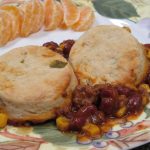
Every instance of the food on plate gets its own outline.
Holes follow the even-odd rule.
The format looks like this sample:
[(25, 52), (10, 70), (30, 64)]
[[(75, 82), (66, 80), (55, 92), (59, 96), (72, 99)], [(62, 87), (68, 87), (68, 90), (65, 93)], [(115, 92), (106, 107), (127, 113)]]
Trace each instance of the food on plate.
[(63, 6), (64, 14), (64, 23), (69, 27), (70, 27), (77, 22), (78, 22), (78, 21), (80, 17), (80, 11), (78, 7), (76, 7), (78, 6), (74, 4), (73, 1), (69, 0), (61, 0), (62, 6)]
[(60, 54), (67, 59), (68, 59), (70, 51), (75, 42), (76, 41), (69, 39), (71, 40), (66, 40), (62, 42), (58, 45), (58, 44), (52, 41), (50, 42), (44, 43), (43, 46), (48, 48)]
[(58, 26), (62, 23), (63, 19), (63, 12), (62, 7), (60, 3), (54, 0), (46, 0), (45, 3), (45, 30), (53, 30), (57, 28), (58, 28)]
[(12, 22), (11, 24), (12, 18), (9, 13), (5, 12), (7, 11), (0, 10), (0, 46), (2, 46), (6, 44), (11, 38), (12, 34)]
[(75, 43), (72, 48), (70, 53), (69, 60), (71, 63), (75, 73), (80, 83), (81, 84), (90, 85), (110, 83), (113, 84), (122, 84), (130, 86), (134, 86), (139, 84), (145, 77), (147, 73), (148, 69), (149, 63), (147, 59), (143, 45), (138, 42), (128, 31), (123, 28), (111, 25), (102, 25), (93, 28), (80, 37)]
[[(148, 104), (149, 100), (150, 86), (149, 88), (150, 83), (150, 79), (149, 77), (150, 73), (147, 69), (145, 77), (142, 82), (141, 80), (137, 86), (135, 83), (130, 84), (120, 83), (121, 82), (115, 83), (104, 83), (90, 84), (86, 83), (82, 84), (78, 84), (73, 92), (72, 105), (66, 107), (62, 109), (57, 109), (56, 114), (56, 124), (58, 129), (63, 132), (73, 131), (77, 131), (77, 139), (80, 144), (83, 140), (94, 139), (100, 138), (103, 134), (107, 132), (111, 129), (113, 125), (117, 124), (117, 122), (123, 122), (127, 121), (128, 117), (134, 116), (138, 116), (143, 110), (146, 104)], [(59, 44), (52, 42), (48, 42), (43, 45), (47, 47), (58, 53), (59, 53), (67, 58), (64, 54), (65, 48), (67, 49), (67, 57), (71, 53), (75, 46), (78, 42), (78, 39), (75, 43), (73, 40), (67, 40)], [(143, 57), (146, 59), (147, 56), (145, 52)], [(115, 39), (116, 34), (110, 37)], [(140, 50), (145, 51), (145, 46)], [(109, 26), (109, 27), (114, 29), (114, 26)], [(139, 44), (135, 43), (135, 48)], [(130, 30), (122, 29), (128, 32)], [(82, 47), (80, 47), (80, 51), (82, 52)], [(103, 28), (105, 26), (99, 26)], [(133, 40), (137, 41), (133, 38), (133, 39), (129, 36)], [(104, 39), (103, 42), (107, 42)], [(86, 59), (83, 56), (82, 59)], [(92, 48), (90, 46), (91, 50), (92, 52)], [(99, 42), (97, 42), (94, 46)], [(148, 53), (149, 48), (147, 52)], [(95, 59), (92, 60), (95, 61)], [(99, 68), (96, 69), (99, 70)], [(91, 45), (90, 41), (89, 42)], [(128, 48), (127, 51), (128, 53)], [(142, 67), (144, 66), (139, 66)]]
[[(116, 85), (108, 84), (98, 84), (94, 86), (86, 85), (78, 85), (74, 91), (73, 94), (72, 103), (71, 107), (67, 107), (66, 109), (60, 109), (56, 112), (58, 117), (56, 121), (58, 129), (62, 131), (79, 131), (79, 133), (89, 134), (93, 137), (94, 136), (100, 135), (105, 132), (106, 128), (103, 128), (103, 125), (112, 127), (113, 123), (112, 125), (110, 121), (113, 117), (113, 119), (127, 118), (127, 116), (132, 115), (138, 115), (143, 109), (148, 102), (149, 101), (148, 96), (148, 89), (143, 88), (143, 84), (139, 87), (134, 89), (120, 84)], [(93, 130), (94, 126), (96, 126), (95, 130)], [(99, 130), (96, 129), (99, 128)]]
[(35, 0), (31, 1), (25, 2), (19, 6), (21, 12), (22, 11), (23, 11), (22, 15), (23, 21), (22, 23), (20, 36), (25, 37), (31, 34), (32, 33), (39, 31), (42, 27), (44, 22), (44, 7), (39, 0)]
[(125, 122), (131, 117), (137, 117), (143, 110), (149, 101), (150, 87), (150, 80), (149, 53), (150, 49), (149, 44), (145, 45), (140, 44), (131, 34), (127, 28), (123, 28), (111, 25), (102, 25), (93, 28), (88, 31), (77, 40), (75, 41), (70, 39), (58, 44), (58, 43), (51, 41), (43, 44), (43, 46), (27, 46), (14, 49), (0, 57), (0, 119), (0, 127), (4, 127), (7, 123), (14, 125), (26, 125), (26, 123), (37, 124), (51, 119), (55, 119), (57, 128), (63, 132), (73, 132), (77, 133), (77, 137), (78, 143), (88, 140), (100, 138), (105, 133), (109, 131), (113, 126), (119, 122)]
[(20, 35), (20, 31), (21, 27), (22, 19), (21, 13), (17, 6), (12, 6), (14, 5), (10, 6), (12, 5), (3, 5), (5, 6), (1, 6), (0, 9), (1, 9), (9, 13), (12, 18), (12, 34), (11, 39), (14, 39)]
[(0, 73), (1, 71), (0, 78), (0, 110), (6, 113), (8, 117), (8, 121), (10, 124), (25, 123), (27, 122), (38, 123), (51, 119), (55, 117), (55, 109), (62, 108), (70, 105), (72, 93), (73, 90), (77, 84), (76, 78), (68, 62), (60, 55), (52, 51), (45, 47), (37, 46), (25, 46), (27, 47), (22, 47), (14, 49), (4, 55), (0, 56)]
[(44, 16), (45, 18), (44, 11), (44, 7), (42, 3), (38, 0), (33, 0), (32, 2), (34, 6), (33, 15), (34, 16), (32, 21), (33, 23), (32, 29), (32, 33), (34, 33), (40, 30), (42, 27), (44, 23)]
[(31, 34), (32, 30), (32, 26), (33, 12), (34, 7), (32, 2), (28, 1), (19, 6), (20, 11), (22, 11), (22, 16), (23, 20), (22, 18), (22, 23), (21, 27), (20, 36), (25, 37)]
[(7, 124), (8, 117), (7, 117), (6, 113), (0, 113), (0, 128), (4, 128)]
[(89, 29), (92, 25), (94, 21), (95, 17), (94, 13), (92, 9), (89, 7), (87, 6), (80, 9), (80, 18), (72, 27), (73, 30), (78, 31), (84, 31)]
[[(30, 1), (25, 1), (17, 5), (4, 5), (0, 6), (0, 11), (4, 13), (5, 17), (2, 15), (0, 15), (1, 25), (2, 27), (0, 32), (5, 33), (7, 34), (1, 34), (0, 41), (0, 46), (4, 45), (9, 41), (19, 36), (24, 37), (26, 37), (33, 33), (38, 32), (44, 25), (44, 30), (48, 31), (57, 29), (58, 28), (64, 29), (71, 28), (76, 31), (84, 31), (89, 29), (92, 25), (94, 21), (95, 16), (93, 11), (90, 7), (84, 6), (81, 8), (75, 4), (72, 0), (61, 0), (61, 2), (59, 2), (55, 0), (46, 0), (42, 2), (43, 1), (37, 0), (28, 0)], [(6, 18), (8, 19), (3, 19)], [(11, 31), (11, 36), (10, 34)]]

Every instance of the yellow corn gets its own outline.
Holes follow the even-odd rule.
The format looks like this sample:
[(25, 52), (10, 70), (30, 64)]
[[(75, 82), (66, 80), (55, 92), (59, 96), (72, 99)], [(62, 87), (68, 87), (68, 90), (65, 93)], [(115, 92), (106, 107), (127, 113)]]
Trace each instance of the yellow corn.
[(56, 119), (57, 128), (62, 131), (67, 131), (69, 128), (70, 123), (69, 119), (68, 119), (65, 117), (61, 116)]
[(149, 58), (150, 60), (150, 51), (148, 51), (147, 54), (147, 58)]
[(3, 113), (0, 113), (0, 128), (4, 128), (7, 124), (8, 117), (7, 114)]
[(106, 133), (111, 130), (112, 126), (113, 125), (105, 125), (105, 124), (101, 126), (101, 131), (104, 133)]
[(84, 125), (82, 129), (85, 133), (86, 134), (93, 138), (96, 138), (100, 136), (101, 135), (101, 131), (99, 127), (98, 126), (91, 123), (86, 123), (88, 124)]
[(116, 116), (120, 118), (121, 117), (125, 115), (127, 109), (126, 106), (121, 107), (118, 111), (117, 110)]
[(142, 99), (142, 105), (145, 106), (148, 102), (149, 101), (148, 97), (144, 96)]
[(78, 134), (77, 137), (77, 142), (83, 144), (87, 144), (91, 142), (91, 140), (89, 136), (84, 134)]
[(145, 90), (149, 93), (150, 93), (150, 88), (148, 84), (141, 84), (140, 87), (141, 88)]

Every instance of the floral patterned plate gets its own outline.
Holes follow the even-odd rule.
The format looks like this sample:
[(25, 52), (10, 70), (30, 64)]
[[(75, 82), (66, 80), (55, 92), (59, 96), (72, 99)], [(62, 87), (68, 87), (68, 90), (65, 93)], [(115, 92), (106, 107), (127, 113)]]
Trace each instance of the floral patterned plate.
[[(59, 132), (57, 129), (54, 122), (49, 122), (44, 124), (31, 127), (16, 127), (8, 126), (4, 129), (0, 129), (0, 150), (111, 150), (115, 150), (130, 149), (137, 146), (150, 142), (150, 103), (145, 109), (143, 113), (135, 120), (127, 122), (123, 124), (119, 124), (115, 126), (107, 133), (101, 138), (97, 140), (90, 140), (83, 143), (77, 143), (75, 134), (67, 134)], [(82, 33), (74, 32), (70, 30), (65, 31), (57, 30), (56, 31), (48, 32), (41, 31), (32, 35), (27, 38), (19, 38), (9, 43), (5, 46), (0, 49), (0, 55), (1, 55), (13, 48), (32, 44), (33, 45), (41, 45), (46, 42), (51, 41), (60, 42), (67, 39), (75, 39), (79, 38)], [(131, 22), (125, 20), (121, 20), (111, 19), (105, 18), (96, 14), (96, 20), (95, 25), (100, 24), (115, 24), (121, 26), (129, 26), (131, 29), (134, 36), (142, 43), (150, 43), (150, 39), (149, 39), (148, 34), (144, 29), (138, 28), (138, 26)]]

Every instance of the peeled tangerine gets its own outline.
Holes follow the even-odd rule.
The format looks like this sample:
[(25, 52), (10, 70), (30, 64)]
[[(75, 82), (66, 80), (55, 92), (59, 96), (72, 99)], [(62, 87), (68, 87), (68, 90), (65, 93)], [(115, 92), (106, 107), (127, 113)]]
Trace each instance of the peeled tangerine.
[(12, 22), (12, 35), (11, 39), (13, 39), (19, 36), (21, 27), (22, 19), (21, 14), (19, 10), (16, 6), (10, 5), (5, 5), (1, 7), (0, 8), (2, 10), (7, 11), (10, 15), (12, 19), (11, 18)]
[(0, 128), (4, 128), (7, 124), (8, 117), (7, 116), (5, 113), (0, 113)]
[(72, 27), (73, 30), (78, 31), (84, 31), (89, 29), (92, 25), (94, 21), (95, 17), (95, 16), (93, 11), (90, 7), (86, 6), (82, 8), (81, 7), (80, 14), (80, 20), (79, 18), (78, 22), (75, 23)]
[(31, 32), (33, 33), (39, 31), (42, 27), (42, 26), (44, 23), (44, 7), (40, 1), (38, 0), (34, 0), (32, 1), (33, 7), (33, 17), (32, 21), (33, 25), (32, 23), (32, 28)]
[(12, 32), (12, 22), (11, 24), (12, 20), (10, 19), (12, 19), (10, 15), (6, 11), (0, 10), (0, 46), (2, 46), (6, 44), (11, 38)]
[(23, 16), (22, 14), (23, 20), (21, 28), (20, 36), (25, 37), (32, 33), (32, 26), (34, 25), (33, 23), (33, 19), (32, 21), (33, 17), (33, 11), (34, 7), (32, 1), (27, 1), (29, 2), (26, 2), (21, 5), (20, 6), (20, 10), (23, 10)]
[(73, 0), (61, 0), (62, 6), (63, 6), (64, 14), (64, 23), (69, 27), (70, 27), (78, 21), (80, 17), (80, 11), (78, 7), (71, 1)]
[(53, 30), (57, 28), (61, 23), (63, 20), (63, 12), (61, 6), (61, 4), (60, 3), (55, 1), (56, 0), (46, 0), (45, 3), (45, 30)]

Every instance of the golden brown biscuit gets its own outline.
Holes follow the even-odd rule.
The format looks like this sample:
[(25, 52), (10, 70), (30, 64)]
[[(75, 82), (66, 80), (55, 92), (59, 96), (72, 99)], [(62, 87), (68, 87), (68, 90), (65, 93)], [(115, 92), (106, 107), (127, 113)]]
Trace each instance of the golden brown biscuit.
[(61, 107), (65, 105), (66, 107), (70, 103), (71, 97), (72, 92), (75, 87), (77, 83), (76, 79), (72, 70), (70, 66), (66, 60), (60, 55), (44, 47), (36, 46), (27, 46), (25, 47), (17, 48), (12, 50), (4, 55), (0, 56), (0, 106), (8, 115), (9, 120), (20, 122), (30, 121), (33, 122), (42, 122), (52, 118), (55, 116), (54, 112), (56, 107)]
[(146, 74), (148, 67), (148, 63), (143, 46), (132, 36), (130, 32), (129, 32), (123, 28), (112, 25), (102, 25), (93, 28), (88, 31), (82, 36), (76, 42), (72, 48), (69, 59), (71, 63), (79, 81), (82, 84), (95, 84), (104, 83), (121, 84), (119, 83), (130, 85), (137, 85), (142, 81)]

